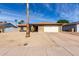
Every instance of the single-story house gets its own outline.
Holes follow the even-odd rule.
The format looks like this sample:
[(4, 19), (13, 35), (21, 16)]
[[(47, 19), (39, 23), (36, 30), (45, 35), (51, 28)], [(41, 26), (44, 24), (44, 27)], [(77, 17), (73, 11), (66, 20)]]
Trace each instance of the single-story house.
[(8, 28), (12, 27), (16, 28), (16, 26), (12, 25), (14, 24), (8, 23), (0, 22), (0, 32), (4, 32), (6, 28)]
[[(30, 32), (32, 27), (34, 28), (34, 32), (61, 32), (62, 30), (62, 24), (58, 23), (45, 22), (36, 22), (38, 23), (34, 23), (30, 24)], [(27, 24), (19, 24), (18, 27), (19, 31), (22, 32), (27, 30), (27, 27), (26, 29)]]
[(64, 31), (71, 32), (79, 32), (79, 22), (72, 22), (74, 23), (64, 24), (62, 27), (63, 32)]

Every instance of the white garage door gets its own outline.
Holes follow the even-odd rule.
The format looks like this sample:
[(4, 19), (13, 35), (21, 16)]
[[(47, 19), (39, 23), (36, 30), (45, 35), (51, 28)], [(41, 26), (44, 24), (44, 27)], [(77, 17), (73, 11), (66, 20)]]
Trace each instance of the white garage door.
[(44, 26), (44, 32), (58, 32), (59, 28), (58, 26)]
[(77, 24), (77, 32), (79, 32), (79, 24)]

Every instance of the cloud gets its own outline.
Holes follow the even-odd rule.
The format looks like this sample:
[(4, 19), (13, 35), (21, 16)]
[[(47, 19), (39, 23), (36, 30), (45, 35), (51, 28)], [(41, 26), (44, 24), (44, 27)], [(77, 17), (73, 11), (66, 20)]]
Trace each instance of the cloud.
[[(79, 21), (79, 3), (75, 3), (73, 4), (73, 3), (56, 3), (56, 4), (49, 4), (49, 3), (44, 3), (44, 4), (41, 4), (41, 8), (40, 7), (38, 7), (38, 5), (35, 4), (33, 4), (34, 5), (34, 7), (38, 7), (37, 9), (35, 9), (35, 11), (32, 11), (32, 9), (31, 9), (31, 18), (32, 18), (32, 22), (33, 20), (37, 21), (37, 20), (40, 20), (40, 21), (52, 21), (53, 22), (53, 21), (56, 21), (60, 19), (66, 19), (69, 20), (70, 22)], [(41, 12), (37, 12), (38, 9), (40, 11), (42, 8), (44, 9), (44, 12), (41, 11)], [(53, 8), (54, 6), (55, 8)], [(46, 13), (43, 13), (46, 12)], [(40, 5), (40, 4), (39, 5)]]
[(33, 12), (31, 9), (30, 12), (30, 23), (35, 22), (44, 22), (42, 21), (46, 22), (53, 21), (51, 22), (56, 21), (52, 18), (47, 17), (42, 13)]
[(0, 21), (4, 21), (13, 22), (15, 19), (20, 20), (26, 20), (26, 15), (21, 14), (17, 14), (16, 12), (9, 10), (0, 9), (1, 13), (0, 14)]
[(43, 4), (44, 8), (45, 7), (50, 11), (54, 10), (52, 9), (50, 4), (48, 3)]
[[(54, 22), (58, 20), (59, 19), (66, 19), (72, 22), (73, 21), (78, 21), (79, 19), (79, 4), (72, 4), (62, 3), (64, 4), (59, 3), (53, 4), (45, 3), (43, 4), (37, 4), (39, 5), (35, 4), (31, 4), (33, 5), (30, 10), (29, 13), (30, 11), (30, 22), (34, 22), (45, 21), (49, 21), (52, 22), (50, 21)], [(11, 10), (8, 8), (5, 9), (7, 10), (3, 9), (0, 8), (0, 21), (5, 21), (5, 20), (13, 22), (12, 21), (16, 20), (14, 19), (22, 20), (26, 20), (26, 13), (24, 14)], [(53, 8), (54, 7), (56, 8)]]
[(79, 4), (56, 4), (56, 14), (57, 12), (59, 14), (59, 18), (62, 19), (66, 19), (70, 21), (70, 22), (79, 21)]

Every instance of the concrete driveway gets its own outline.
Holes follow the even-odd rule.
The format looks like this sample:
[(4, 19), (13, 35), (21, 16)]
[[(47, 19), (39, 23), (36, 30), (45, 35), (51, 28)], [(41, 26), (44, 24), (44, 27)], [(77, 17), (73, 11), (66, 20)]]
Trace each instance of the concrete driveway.
[(67, 33), (62, 33), (64, 32), (60, 33), (43, 33), (45, 32), (41, 33), (37, 32), (35, 33), (31, 33), (31, 37), (30, 38), (26, 38), (25, 35), (25, 33), (19, 32), (12, 32), (8, 33), (4, 33), (0, 34), (0, 38), (3, 38), (1, 39), (0, 40), (1, 44), (0, 42), (0, 55), (5, 56), (79, 56), (79, 36), (78, 35), (74, 35)]

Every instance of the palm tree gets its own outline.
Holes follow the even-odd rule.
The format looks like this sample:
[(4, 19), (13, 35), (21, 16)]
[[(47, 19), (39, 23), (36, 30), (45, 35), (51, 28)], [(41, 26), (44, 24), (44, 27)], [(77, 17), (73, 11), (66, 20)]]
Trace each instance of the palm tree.
[(24, 20), (21, 20), (17, 23), (20, 24), (24, 24)]
[(20, 24), (24, 24), (24, 20), (19, 21), (22, 23)]
[(21, 22), (18, 22), (18, 24), (21, 24)]
[(7, 23), (7, 21), (4, 21), (4, 23)]
[(26, 29), (27, 27), (26, 33), (26, 37), (30, 37), (30, 30), (29, 19), (29, 4), (27, 2), (27, 11), (26, 9), (27, 13), (26, 12), (27, 16), (27, 22)]
[(17, 25), (18, 21), (19, 20), (15, 19), (16, 27)]

